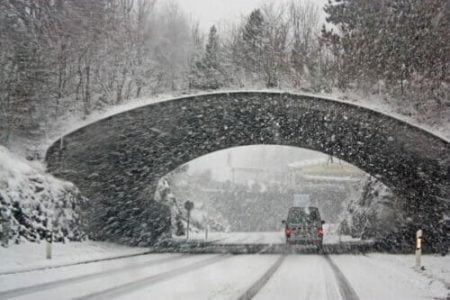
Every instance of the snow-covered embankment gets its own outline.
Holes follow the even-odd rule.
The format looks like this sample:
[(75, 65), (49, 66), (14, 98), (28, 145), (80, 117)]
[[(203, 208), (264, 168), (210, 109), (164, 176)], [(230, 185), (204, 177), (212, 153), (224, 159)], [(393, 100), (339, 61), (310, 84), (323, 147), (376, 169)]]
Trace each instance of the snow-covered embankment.
[(54, 239), (58, 241), (71, 240), (79, 240), (83, 238), (81, 226), (81, 216), (79, 207), (83, 199), (77, 188), (71, 183), (59, 180), (45, 172), (42, 166), (27, 161), (9, 151), (4, 147), (0, 145), (0, 236), (5, 246), (7, 239), (16, 243), (27, 240), (34, 242), (38, 242), (45, 237), (48, 232), (49, 219), (53, 226)]

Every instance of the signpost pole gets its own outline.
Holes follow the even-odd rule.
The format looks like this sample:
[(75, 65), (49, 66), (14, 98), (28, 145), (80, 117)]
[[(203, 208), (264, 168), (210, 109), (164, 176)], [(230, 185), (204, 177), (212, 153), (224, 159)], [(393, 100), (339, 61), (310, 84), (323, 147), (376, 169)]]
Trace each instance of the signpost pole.
[(189, 235), (190, 219), (190, 210), (188, 210), (187, 213), (187, 230), (186, 237), (187, 235), (187, 240), (189, 240)]
[(189, 240), (189, 236), (190, 218), (190, 213), (191, 211), (194, 207), (194, 203), (190, 201), (186, 201), (184, 204), (184, 206), (187, 211), (187, 227), (186, 240)]

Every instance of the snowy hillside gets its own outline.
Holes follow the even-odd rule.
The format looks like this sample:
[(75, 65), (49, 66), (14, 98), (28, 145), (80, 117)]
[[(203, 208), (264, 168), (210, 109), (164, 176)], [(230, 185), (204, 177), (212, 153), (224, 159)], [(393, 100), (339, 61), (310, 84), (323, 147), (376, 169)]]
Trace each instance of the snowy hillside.
[(2, 241), (6, 240), (5, 236), (8, 235), (9, 240), (18, 243), (23, 240), (36, 241), (43, 239), (48, 231), (48, 219), (52, 220), (55, 241), (70, 240), (80, 240), (83, 236), (80, 217), (79, 206), (83, 200), (78, 190), (73, 184), (59, 180), (41, 170), (37, 167), (10, 152), (4, 147), (0, 145), (0, 207), (1, 213), (0, 218), (1, 232)]

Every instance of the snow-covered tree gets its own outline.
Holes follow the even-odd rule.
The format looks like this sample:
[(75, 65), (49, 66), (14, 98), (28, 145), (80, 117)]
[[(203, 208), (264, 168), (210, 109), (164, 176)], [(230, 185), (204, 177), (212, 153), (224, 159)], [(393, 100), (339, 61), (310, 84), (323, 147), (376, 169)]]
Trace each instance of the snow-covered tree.
[(221, 65), (220, 46), (219, 36), (218, 36), (216, 27), (213, 25), (210, 29), (207, 42), (203, 56), (200, 60), (197, 58), (191, 67), (191, 77), (192, 75), (191, 87), (198, 89), (217, 89), (223, 86), (224, 82), (225, 82), (224, 71)]
[(333, 53), (337, 56), (339, 65), (339, 87), (344, 88), (355, 86), (359, 88), (369, 88), (373, 85), (383, 82), (389, 92), (398, 97), (413, 101), (420, 100), (420, 105), (426, 105), (431, 102), (441, 109), (447, 100), (444, 95), (448, 93), (450, 50), (450, 37), (448, 29), (450, 25), (450, 21), (448, 1), (442, 0), (423, 1), (417, 0), (406, 1), (400, 0), (379, 1), (359, 0), (345, 0), (341, 1), (333, 1), (324, 9), (328, 16), (327, 21), (334, 25), (334, 29), (323, 30), (322, 39), (333, 49)]

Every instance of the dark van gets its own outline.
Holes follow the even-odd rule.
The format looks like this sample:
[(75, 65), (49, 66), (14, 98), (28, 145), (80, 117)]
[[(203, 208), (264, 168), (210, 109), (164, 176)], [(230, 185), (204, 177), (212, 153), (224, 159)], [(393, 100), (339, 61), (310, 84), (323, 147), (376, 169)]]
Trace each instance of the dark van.
[(283, 220), (282, 224), (285, 224), (285, 229), (286, 243), (291, 244), (299, 244), (314, 245), (321, 249), (322, 249), (324, 232), (322, 226), (325, 222), (321, 220), (319, 209), (316, 207), (291, 207), (288, 213), (287, 220)]

